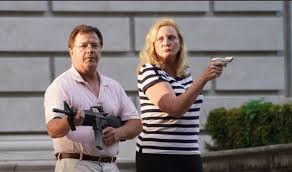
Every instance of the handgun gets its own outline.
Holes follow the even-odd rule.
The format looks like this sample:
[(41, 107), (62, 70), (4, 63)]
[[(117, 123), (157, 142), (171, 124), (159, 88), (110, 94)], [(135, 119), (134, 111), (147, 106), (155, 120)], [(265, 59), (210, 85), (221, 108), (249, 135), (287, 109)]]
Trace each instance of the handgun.
[(232, 62), (233, 58), (234, 57), (230, 56), (228, 57), (221, 57), (217, 58), (219, 57), (213, 58), (212, 57), (211, 61), (220, 61), (224, 63), (224, 67), (225, 66), (229, 63)]

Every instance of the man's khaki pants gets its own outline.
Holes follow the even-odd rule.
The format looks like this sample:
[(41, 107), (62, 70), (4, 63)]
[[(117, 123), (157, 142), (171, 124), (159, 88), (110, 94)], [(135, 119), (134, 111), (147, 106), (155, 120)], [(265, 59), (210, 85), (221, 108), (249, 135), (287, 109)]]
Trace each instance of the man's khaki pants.
[(55, 172), (119, 172), (119, 170), (116, 164), (117, 163), (102, 163), (91, 161), (82, 160), (74, 159), (64, 159), (60, 160), (57, 160), (55, 168)]

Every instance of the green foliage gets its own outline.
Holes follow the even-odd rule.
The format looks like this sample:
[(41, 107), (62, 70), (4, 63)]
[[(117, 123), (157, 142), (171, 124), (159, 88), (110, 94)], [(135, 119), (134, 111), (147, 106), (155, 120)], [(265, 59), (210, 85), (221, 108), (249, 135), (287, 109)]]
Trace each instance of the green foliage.
[(292, 143), (292, 104), (275, 105), (269, 102), (265, 102), (262, 100), (253, 100), (244, 104), (240, 107), (227, 110), (224, 108), (218, 108), (213, 110), (209, 112), (209, 115), (207, 120), (206, 129), (212, 137), (214, 144), (212, 145), (205, 143), (208, 150), (221, 150), (241, 148), (261, 146), (276, 144), (287, 143)]

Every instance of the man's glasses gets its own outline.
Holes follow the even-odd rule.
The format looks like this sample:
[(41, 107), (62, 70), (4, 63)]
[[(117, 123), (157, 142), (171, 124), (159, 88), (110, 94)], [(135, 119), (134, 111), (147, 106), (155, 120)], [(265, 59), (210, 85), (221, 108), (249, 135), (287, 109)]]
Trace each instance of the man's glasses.
[(86, 44), (77, 45), (73, 46), (79, 48), (79, 50), (84, 51), (89, 47), (90, 47), (94, 50), (96, 50), (100, 49), (100, 48), (99, 44), (93, 43), (89, 43), (87, 44)]

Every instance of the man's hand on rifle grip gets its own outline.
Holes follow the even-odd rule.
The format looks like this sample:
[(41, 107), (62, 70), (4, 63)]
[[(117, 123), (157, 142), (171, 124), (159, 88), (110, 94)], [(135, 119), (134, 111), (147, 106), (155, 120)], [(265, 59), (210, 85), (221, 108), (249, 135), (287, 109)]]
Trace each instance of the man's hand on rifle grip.
[(82, 110), (78, 109), (75, 116), (74, 117), (74, 122), (75, 126), (79, 126), (79, 125), (83, 124), (85, 116), (85, 112)]
[(102, 135), (102, 139), (104, 144), (108, 146), (109, 146), (119, 141), (120, 141), (121, 134), (119, 129), (118, 128), (108, 127), (104, 129), (103, 128)]

